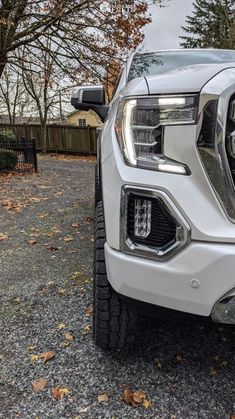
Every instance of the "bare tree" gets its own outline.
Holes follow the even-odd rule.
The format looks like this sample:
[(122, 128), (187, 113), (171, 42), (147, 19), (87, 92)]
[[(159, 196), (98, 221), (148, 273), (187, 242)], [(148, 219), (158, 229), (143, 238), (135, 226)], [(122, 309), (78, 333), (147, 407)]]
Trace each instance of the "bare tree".
[(29, 122), (34, 115), (35, 117), (37, 113), (34, 102), (30, 95), (25, 90), (22, 78), (20, 74), (15, 72), (10, 66), (5, 68), (0, 86), (0, 113), (8, 115), (9, 123), (14, 126), (16, 120), (16, 116), (27, 117)]
[[(7, 62), (12, 62), (16, 64), (16, 59), (15, 51), (24, 46), (29, 51), (41, 49), (45, 49), (44, 39), (47, 38), (55, 48), (49, 51), (55, 62), (65, 70), (74, 73), (78, 71), (88, 72), (94, 75), (104, 63), (107, 64), (112, 59), (131, 48), (135, 47), (142, 41), (143, 37), (141, 30), (151, 19), (148, 15), (148, 1), (144, 0), (55, 0), (2, 0), (0, 7), (0, 77)], [(151, 3), (161, 4), (163, 0), (152, 0)], [(55, 54), (56, 46), (62, 47), (59, 53)], [(71, 60), (71, 66), (67, 67), (68, 60)], [(27, 56), (24, 62), (28, 62)]]
[[(58, 67), (50, 53), (52, 48), (50, 39), (46, 38), (44, 43), (45, 48), (36, 56), (33, 50), (29, 56), (31, 63), (22, 65), (22, 78), (25, 90), (30, 96), (36, 105), (41, 125), (41, 137), (42, 151), (47, 152), (47, 124), (48, 120), (55, 112), (56, 108), (60, 107), (61, 97), (62, 91), (66, 89), (66, 85), (63, 79), (63, 73), (60, 67)], [(21, 58), (24, 64), (24, 58), (25, 50)], [(60, 49), (58, 45), (57, 49), (58, 53)]]

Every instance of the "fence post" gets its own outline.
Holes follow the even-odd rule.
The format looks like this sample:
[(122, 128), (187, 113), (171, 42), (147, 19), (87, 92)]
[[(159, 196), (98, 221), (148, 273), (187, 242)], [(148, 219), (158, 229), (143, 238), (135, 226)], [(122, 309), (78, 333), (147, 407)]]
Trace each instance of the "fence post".
[(29, 151), (27, 147), (27, 142), (25, 137), (22, 137), (21, 140), (21, 145), (23, 149), (24, 157), (25, 164), (26, 163), (30, 163), (30, 158)]
[(36, 150), (36, 143), (35, 138), (32, 138), (32, 142), (33, 148), (32, 146), (33, 158), (34, 168), (36, 173), (38, 173), (37, 155)]
[(88, 143), (89, 157), (91, 154), (91, 132), (90, 125), (87, 126), (88, 138)]

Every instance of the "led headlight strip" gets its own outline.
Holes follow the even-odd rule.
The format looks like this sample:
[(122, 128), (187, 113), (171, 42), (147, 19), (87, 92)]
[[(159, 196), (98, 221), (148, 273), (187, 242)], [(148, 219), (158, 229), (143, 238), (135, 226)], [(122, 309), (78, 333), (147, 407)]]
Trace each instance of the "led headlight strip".
[(120, 102), (116, 122), (116, 132), (120, 148), (123, 154), (126, 163), (132, 166), (161, 171), (180, 174), (188, 174), (188, 169), (183, 165), (174, 161), (165, 158), (163, 152), (164, 126), (171, 125), (178, 125), (195, 124), (197, 112), (197, 107), (198, 95), (186, 95), (184, 96), (166, 96), (150, 97), (146, 98), (142, 97), (126, 99)]

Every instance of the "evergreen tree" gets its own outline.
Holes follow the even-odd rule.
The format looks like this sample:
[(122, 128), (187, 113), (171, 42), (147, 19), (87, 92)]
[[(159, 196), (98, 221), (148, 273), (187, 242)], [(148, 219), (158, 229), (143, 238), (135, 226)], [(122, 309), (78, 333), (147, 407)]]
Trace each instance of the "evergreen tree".
[(235, 49), (235, 0), (197, 0), (193, 3), (194, 9), (192, 16), (186, 16), (186, 25), (182, 28), (186, 35), (180, 37), (181, 41), (180, 46), (187, 48), (222, 48)]

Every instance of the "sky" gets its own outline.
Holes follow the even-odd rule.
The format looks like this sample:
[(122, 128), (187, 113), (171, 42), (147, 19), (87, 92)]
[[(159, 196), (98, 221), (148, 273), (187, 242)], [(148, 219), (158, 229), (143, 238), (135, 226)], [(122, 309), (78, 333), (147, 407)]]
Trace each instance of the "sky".
[(182, 34), (181, 27), (185, 22), (186, 15), (191, 15), (193, 8), (192, 4), (194, 0), (170, 0), (167, 6), (168, 7), (160, 8), (155, 5), (149, 7), (152, 17), (152, 23), (146, 26), (144, 32), (145, 34), (144, 49), (152, 50), (178, 48), (179, 46), (179, 35)]

